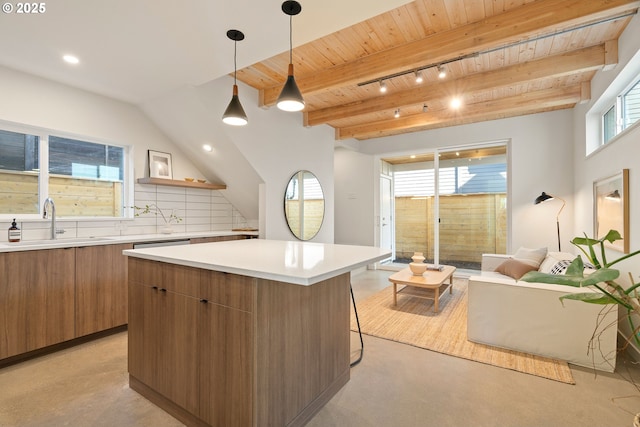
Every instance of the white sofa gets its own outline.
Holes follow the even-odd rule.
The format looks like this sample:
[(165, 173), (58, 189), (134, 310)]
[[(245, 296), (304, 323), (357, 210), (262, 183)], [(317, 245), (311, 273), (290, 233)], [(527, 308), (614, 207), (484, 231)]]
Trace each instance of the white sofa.
[[(568, 293), (589, 292), (590, 288), (576, 288), (568, 286), (522, 282), (494, 271), (497, 266), (510, 257), (506, 255), (485, 254), (482, 261), (482, 271), (480, 275), (470, 277), (468, 288), (468, 337), (470, 341), (552, 358), (564, 360), (570, 363), (609, 372), (614, 372), (616, 356), (617, 311), (615, 307), (589, 304), (580, 301), (564, 300), (564, 306), (559, 297)], [(594, 350), (588, 348), (598, 320), (603, 325), (611, 325), (604, 329), (596, 343), (599, 347)]]

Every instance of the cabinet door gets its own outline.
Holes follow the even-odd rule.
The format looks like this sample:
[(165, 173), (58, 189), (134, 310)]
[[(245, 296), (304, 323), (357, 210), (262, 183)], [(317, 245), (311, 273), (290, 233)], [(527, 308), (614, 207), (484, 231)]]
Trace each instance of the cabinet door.
[(202, 304), (200, 312), (200, 392), (200, 408), (199, 417), (212, 426), (253, 426), (253, 395), (254, 361), (253, 357), (254, 343), (253, 313), (239, 310), (212, 303)]
[(5, 273), (0, 287), (2, 294), (2, 310), (0, 327), (4, 335), (0, 351), (0, 358), (8, 357), (65, 341), (74, 338), (74, 304), (75, 248), (41, 250), (3, 253)]
[[(172, 291), (172, 289), (185, 289), (198, 288), (200, 275), (197, 269), (186, 268), (141, 260), (131, 259), (129, 265), (131, 271), (129, 289), (129, 373), (153, 389), (192, 413), (197, 413), (199, 387), (198, 382), (198, 314), (201, 304), (198, 298)], [(144, 271), (151, 273), (145, 277)]]
[(132, 248), (132, 244), (118, 244), (81, 247), (76, 249), (76, 298), (75, 302), (76, 320), (76, 335), (81, 336), (123, 325), (127, 323), (127, 272), (126, 257), (121, 254), (123, 250)]

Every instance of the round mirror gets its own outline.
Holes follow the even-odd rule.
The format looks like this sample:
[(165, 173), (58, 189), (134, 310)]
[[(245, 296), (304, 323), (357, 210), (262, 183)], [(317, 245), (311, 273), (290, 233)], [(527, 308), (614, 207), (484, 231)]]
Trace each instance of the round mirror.
[(289, 181), (285, 192), (284, 203), (285, 216), (289, 227), (292, 233), (300, 240), (308, 240), (313, 238), (317, 234), (321, 227), (324, 216), (324, 197), (322, 188), (316, 176), (312, 173), (306, 170), (302, 170), (295, 173)]

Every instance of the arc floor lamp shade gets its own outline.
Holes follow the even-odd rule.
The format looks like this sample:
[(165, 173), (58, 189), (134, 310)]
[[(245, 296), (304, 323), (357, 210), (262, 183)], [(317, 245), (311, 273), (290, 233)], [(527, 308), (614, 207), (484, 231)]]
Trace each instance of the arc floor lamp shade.
[(292, 17), (300, 13), (302, 8), (300, 4), (296, 1), (287, 0), (282, 5), (282, 11), (289, 16), (289, 37), (290, 45), (289, 56), (288, 77), (277, 100), (277, 107), (282, 110), (287, 111), (301, 111), (305, 105), (304, 100), (295, 80), (294, 73), (294, 69), (292, 61)]
[(534, 204), (539, 204), (550, 200), (557, 199), (561, 201), (562, 205), (559, 210), (556, 217), (557, 231), (558, 247), (558, 251), (561, 251), (560, 227), (559, 222), (559, 217), (566, 203), (565, 200), (559, 197), (555, 196), (542, 192), (540, 196), (539, 196), (534, 200)]
[(240, 102), (238, 95), (238, 89), (236, 76), (237, 74), (237, 42), (243, 40), (245, 36), (241, 31), (233, 29), (228, 31), (227, 32), (227, 37), (234, 41), (234, 81), (232, 98), (228, 106), (223, 115), (223, 122), (230, 125), (241, 126), (248, 124), (248, 118)]

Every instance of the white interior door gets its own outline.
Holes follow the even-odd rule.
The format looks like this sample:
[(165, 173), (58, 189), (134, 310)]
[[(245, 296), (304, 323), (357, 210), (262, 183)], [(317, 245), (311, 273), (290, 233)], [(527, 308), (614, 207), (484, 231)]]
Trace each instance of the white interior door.
[(392, 215), (393, 210), (392, 187), (392, 182), (390, 178), (381, 176), (380, 181), (380, 248), (392, 251), (392, 260), (395, 255), (393, 254), (394, 250), (394, 245)]

